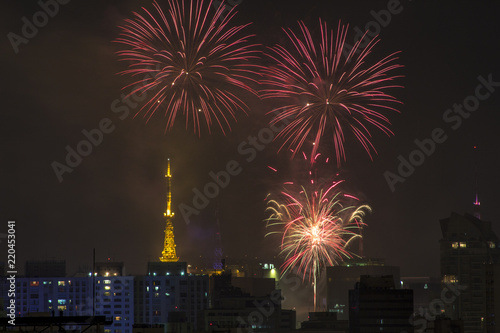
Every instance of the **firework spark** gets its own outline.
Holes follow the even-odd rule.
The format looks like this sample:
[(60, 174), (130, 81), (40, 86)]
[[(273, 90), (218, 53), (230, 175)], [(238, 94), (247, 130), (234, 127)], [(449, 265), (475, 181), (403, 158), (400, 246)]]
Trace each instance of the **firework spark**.
[(337, 264), (345, 258), (350, 258), (354, 255), (346, 248), (351, 241), (362, 236), (357, 232), (364, 224), (363, 219), (366, 213), (372, 210), (366, 205), (346, 205), (346, 202), (358, 201), (357, 197), (341, 192), (338, 188), (342, 181), (336, 181), (324, 189), (317, 185), (308, 184), (310, 192), (306, 192), (306, 186), (282, 191), (283, 201), (269, 200), (267, 211), (271, 214), (267, 221), (267, 226), (271, 228), (279, 227), (278, 231), (271, 231), (267, 235), (276, 233), (281, 234), (281, 253), (285, 258), (283, 265), (284, 273), (295, 268), (304, 280), (313, 281), (314, 291), (314, 304), (316, 308), (316, 284), (322, 268), (328, 265), (332, 266)]
[(374, 47), (378, 42), (377, 38), (371, 40), (365, 48), (359, 47), (365, 36), (348, 51), (345, 43), (348, 27), (339, 23), (337, 33), (328, 29), (327, 24), (320, 19), (320, 38), (316, 39), (304, 23), (299, 22), (300, 32), (296, 33), (290, 29), (284, 29), (290, 43), (290, 48), (279, 45), (270, 48), (269, 56), (276, 65), (262, 69), (267, 77), (263, 82), (269, 86), (262, 91), (262, 98), (275, 99), (284, 103), (277, 110), (277, 115), (271, 120), (271, 124), (275, 124), (287, 118), (292, 120), (277, 136), (284, 140), (280, 149), (286, 146), (297, 153), (307, 140), (313, 143), (310, 156), (311, 164), (318, 151), (321, 140), (325, 134), (332, 135), (338, 167), (346, 159), (344, 145), (348, 131), (352, 133), (371, 158), (376, 151), (371, 141), (371, 128), (377, 128), (390, 137), (393, 133), (389, 128), (390, 122), (384, 111), (398, 111), (394, 107), (399, 101), (387, 92), (390, 88), (399, 87), (392, 82), (399, 77), (392, 73), (401, 66), (396, 63), (398, 51), (370, 65), (368, 61)]
[(194, 0), (169, 0), (169, 11), (166, 15), (155, 1), (155, 12), (144, 9), (145, 14), (134, 13), (134, 18), (126, 20), (117, 43), (124, 45), (127, 49), (116, 52), (121, 60), (129, 62), (129, 68), (119, 74), (132, 76), (136, 81), (123, 88), (132, 90), (128, 95), (138, 94), (145, 97), (147, 101), (136, 115), (143, 112), (148, 121), (158, 110), (163, 110), (167, 119), (166, 130), (171, 128), (180, 112), (184, 115), (187, 127), (191, 123), (195, 133), (200, 133), (202, 121), (206, 123), (209, 133), (213, 123), (218, 124), (223, 133), (230, 128), (230, 119), (236, 120), (235, 112), (241, 110), (246, 113), (248, 107), (236, 93), (241, 90), (256, 94), (251, 85), (254, 80), (253, 75), (258, 73), (257, 66), (251, 63), (258, 57), (257, 45), (249, 43), (250, 35), (239, 35), (248, 25), (230, 26), (230, 22), (236, 12), (232, 9), (228, 14), (224, 13), (226, 6), (219, 6), (217, 10), (212, 9), (212, 1)]

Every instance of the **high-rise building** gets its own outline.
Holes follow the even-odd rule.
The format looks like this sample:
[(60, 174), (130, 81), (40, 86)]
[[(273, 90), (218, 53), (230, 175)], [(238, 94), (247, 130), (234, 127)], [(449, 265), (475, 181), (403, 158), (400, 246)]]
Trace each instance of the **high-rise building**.
[(301, 323), (301, 329), (299, 332), (303, 333), (316, 332), (314, 333), (333, 332), (339, 333), (342, 332), (349, 332), (349, 322), (346, 320), (338, 320), (337, 318), (338, 312), (309, 312), (308, 320)]
[[(211, 304), (210, 308), (204, 311), (203, 323), (203, 329), (208, 332), (234, 332), (288, 332), (295, 328), (295, 311), (282, 309), (281, 304), (282, 298), (280, 290), (275, 290), (274, 278), (235, 278), (229, 273), (224, 273), (220, 275), (213, 275), (210, 277), (211, 289)], [(259, 293), (257, 295), (248, 293), (248, 291)], [(236, 284), (242, 286), (237, 288)]]
[(488, 314), (492, 311), (488, 307), (487, 295), (491, 297), (487, 292), (487, 279), (488, 265), (499, 262), (500, 252), (499, 239), (492, 229), (491, 222), (483, 221), (472, 215), (468, 214), (460, 215), (453, 212), (449, 218), (440, 220), (442, 235), (440, 242), (441, 265), (441, 278), (443, 283), (453, 284), (460, 293), (453, 302), (446, 303), (446, 315), (452, 319), (462, 319), (465, 332), (477, 333), (486, 331), (488, 319)]
[(497, 300), (500, 300), (500, 263), (486, 265), (486, 311), (487, 311), (485, 319), (486, 333), (493, 333), (498, 332), (496, 327), (500, 327), (500, 323), (497, 324), (496, 318), (500, 318), (500, 302)]
[(413, 332), (413, 327), (410, 323), (409, 319), (413, 312), (413, 291), (408, 289), (395, 289), (393, 276), (367, 276), (365, 275), (360, 277), (360, 281), (353, 290), (349, 290), (349, 325), (351, 333), (361, 333), (390, 332), (394, 333), (409, 332)]
[(105, 333), (132, 333), (134, 321), (134, 276), (116, 276), (102, 277), (95, 277), (95, 315), (104, 315), (106, 319), (110, 319), (114, 322), (105, 329)]
[(148, 325), (163, 324), (167, 326), (167, 323), (173, 320), (169, 317), (171, 312), (184, 312), (188, 322), (193, 323), (193, 328), (197, 329), (197, 324), (203, 310), (208, 309), (209, 287), (208, 275), (168, 274), (170, 275), (152, 275), (136, 277), (134, 289), (135, 289), (135, 323)]
[[(191, 327), (196, 329), (198, 321), (202, 316), (203, 310), (208, 309), (209, 290), (208, 275), (195, 275), (173, 271), (172, 274), (139, 276), (112, 276), (103, 271), (105, 276), (89, 274), (85, 277), (51, 277), (47, 278), (33, 277), (16, 277), (15, 286), (15, 307), (16, 317), (23, 317), (36, 315), (73, 317), (74, 316), (104, 316), (107, 322), (103, 333), (132, 333), (134, 324), (141, 324), (151, 328), (160, 325), (169, 331), (169, 325), (177, 327), (181, 325), (180, 319), (185, 318), (186, 323), (192, 323)], [(4, 279), (0, 282), (1, 298), (8, 300), (7, 296), (10, 286), (10, 281)], [(8, 303), (4, 301), (3, 310), (7, 310)], [(164, 264), (180, 264), (178, 263), (160, 263)]]
[[(18, 317), (24, 317), (38, 313), (44, 313), (59, 316), (82, 316), (103, 315), (112, 323), (104, 328), (104, 333), (132, 333), (134, 296), (133, 291), (133, 277), (92, 277), (76, 277), (72, 278), (64, 277), (17, 277), (15, 282), (16, 288), (16, 313)], [(93, 299), (93, 286), (95, 282), (95, 299)]]
[(95, 272), (99, 276), (121, 276), (125, 275), (124, 272), (124, 263), (122, 262), (107, 261), (105, 262), (99, 262), (95, 264)]
[[(401, 288), (413, 290), (414, 308), (415, 313), (425, 317), (425, 313), (429, 310), (429, 306), (435, 303), (436, 301), (441, 299), (442, 290), (441, 281), (440, 277), (401, 277)], [(432, 313), (431, 316), (435, 316)]]
[(393, 277), (393, 282), (396, 288), (400, 288), (400, 269), (396, 266), (386, 266), (383, 260), (362, 258), (360, 259), (347, 260), (338, 266), (327, 267), (327, 308), (329, 312), (337, 312), (339, 320), (349, 320), (348, 304), (349, 300), (349, 290), (354, 288), (360, 280), (360, 275), (369, 275), (376, 276), (389, 275)]

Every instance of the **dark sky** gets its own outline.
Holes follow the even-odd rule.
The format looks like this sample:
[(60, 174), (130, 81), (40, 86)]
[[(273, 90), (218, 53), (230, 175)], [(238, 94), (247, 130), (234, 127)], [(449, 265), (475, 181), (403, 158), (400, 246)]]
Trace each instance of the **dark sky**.
[[(157, 260), (163, 244), (165, 185), (163, 175), (167, 157), (172, 158), (176, 244), (181, 260), (193, 262), (201, 256), (210, 257), (214, 246), (214, 211), (219, 206), (223, 250), (230, 257), (273, 257), (279, 244), (265, 236), (264, 198), (268, 192), (287, 179), (270, 172), (266, 165), (286, 167), (290, 163), (287, 154), (277, 154), (278, 143), (271, 143), (250, 163), (238, 151), (239, 144), (267, 126), (269, 108), (263, 103), (253, 102), (249, 116), (240, 115), (228, 136), (217, 133), (199, 138), (178, 122), (172, 131), (164, 134), (165, 119), (156, 116), (148, 124), (140, 117), (133, 119), (133, 112), (122, 120), (111, 109), (111, 104), (122, 95), (121, 89), (130, 79), (116, 75), (126, 65), (117, 61), (118, 46), (111, 42), (119, 33), (118, 25), (142, 6), (152, 8), (151, 1), (91, 1), (73, 0), (59, 8), (59, 12), (15, 53), (7, 36), (10, 31), (20, 36), (24, 17), (30, 20), (40, 8), (36, 1), (4, 1), (0, 4), (2, 96), (2, 222), (4, 231), (9, 218), (17, 221), (17, 261), (19, 266), (29, 259), (67, 259), (69, 273), (91, 262), (92, 248), (96, 248), (98, 261), (108, 257), (125, 262), (130, 273), (144, 273), (147, 260)], [(402, 50), (401, 60), (404, 88), (393, 92), (404, 104), (398, 113), (390, 114), (395, 136), (389, 138), (375, 131), (373, 141), (379, 153), (372, 162), (356, 142), (346, 142), (348, 161), (341, 170), (352, 190), (373, 207), (373, 213), (366, 219), (365, 252), (368, 256), (386, 259), (386, 263), (401, 266), (402, 276), (439, 275), (439, 219), (448, 217), (451, 211), (471, 213), (474, 196), (474, 145), (478, 146), (478, 183), (483, 219), (498, 223), (497, 205), (499, 201), (499, 120), (500, 86), (455, 129), (442, 118), (447, 110), (475, 93), (479, 75), (500, 83), (499, 48), (499, 1), (438, 1), (401, 0), (401, 9), (380, 32), (381, 41), (374, 52), (376, 57)], [(237, 18), (238, 23), (255, 22), (248, 31), (257, 34), (256, 41), (268, 46), (283, 39), (282, 26), (295, 26), (298, 19), (316, 27), (319, 16), (333, 27), (340, 21), (362, 29), (374, 18), (371, 12), (386, 9), (389, 1), (284, 1), (242, 0)], [(386, 171), (397, 172), (399, 154), (407, 158), (416, 148), (414, 140), (428, 139), (435, 128), (442, 128), (447, 138), (404, 183), (398, 183), (392, 193), (384, 177)], [(209, 173), (223, 171), (230, 160), (239, 161), (242, 170), (199, 215), (193, 215), (186, 224), (179, 210), (180, 203), (192, 206), (193, 188), (201, 189), (211, 180)], [(74, 148), (84, 137), (81, 131), (95, 129), (103, 118), (110, 118), (114, 128), (88, 156), (59, 182), (51, 166), (54, 161), (64, 163), (67, 145)], [(352, 29), (347, 41), (355, 39)], [(167, 1), (158, 1), (166, 9)]]

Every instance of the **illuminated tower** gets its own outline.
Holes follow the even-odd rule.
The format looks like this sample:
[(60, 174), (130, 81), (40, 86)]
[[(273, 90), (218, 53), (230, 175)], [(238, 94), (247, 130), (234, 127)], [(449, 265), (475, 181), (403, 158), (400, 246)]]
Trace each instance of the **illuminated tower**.
[(168, 159), (168, 164), (167, 173), (164, 175), (167, 180), (167, 207), (164, 216), (166, 223), (165, 232), (164, 247), (162, 252), (162, 256), (159, 258), (161, 262), (176, 262), (180, 259), (176, 255), (176, 245), (175, 245), (173, 228), (172, 219), (175, 216), (171, 209), (171, 188), (172, 190), (171, 180), (172, 176), (170, 170), (170, 159)]

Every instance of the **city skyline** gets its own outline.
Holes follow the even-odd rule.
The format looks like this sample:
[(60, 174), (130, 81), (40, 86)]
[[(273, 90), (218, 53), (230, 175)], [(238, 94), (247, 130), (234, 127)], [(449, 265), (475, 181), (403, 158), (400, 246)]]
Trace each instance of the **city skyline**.
[[(124, 78), (115, 74), (124, 69), (115, 54), (119, 47), (111, 42), (119, 35), (118, 26), (142, 6), (152, 9), (151, 3), (132, 1), (112, 1), (96, 4), (84, 4), (75, 1), (60, 5), (56, 14), (15, 52), (9, 39), (3, 37), (1, 62), (8, 84), (4, 89), (3, 136), (3, 190), (4, 220), (16, 220), (18, 261), (34, 259), (65, 259), (71, 272), (81, 263), (91, 263), (92, 249), (96, 248), (99, 262), (109, 257), (124, 262), (131, 273), (142, 272), (147, 262), (157, 260), (162, 251), (166, 187), (164, 177), (168, 157), (172, 160), (174, 226), (177, 255), (181, 261), (193, 261), (201, 255), (208, 257), (216, 248), (216, 227), (215, 210), (219, 212), (222, 248), (225, 255), (236, 257), (274, 257), (280, 244), (265, 238), (265, 197), (296, 171), (305, 171), (285, 152), (277, 153), (280, 142), (263, 143), (259, 136), (264, 129), (269, 134), (269, 103), (255, 99), (249, 102), (250, 115), (240, 117), (230, 133), (198, 136), (186, 131), (181, 121), (164, 135), (165, 121), (156, 116), (147, 123), (140, 115), (133, 120), (138, 101), (122, 101)], [(350, 189), (374, 210), (366, 218), (367, 227), (363, 230), (365, 256), (384, 259), (387, 265), (401, 266), (401, 276), (439, 276), (439, 221), (450, 216), (451, 212), (472, 214), (475, 197), (474, 171), (476, 163), (481, 217), (494, 223), (494, 230), (499, 233), (495, 203), (498, 199), (496, 171), (499, 167), (497, 134), (500, 72), (495, 43), (500, 27), (495, 18), (499, 5), (493, 1), (476, 4), (448, 2), (430, 5), (416, 1), (402, 1), (394, 8), (395, 1), (359, 1), (357, 6), (316, 1), (307, 4), (242, 0), (238, 8), (237, 23), (255, 22), (249, 27), (267, 47), (283, 39), (282, 26), (297, 27), (297, 19), (313, 25), (320, 16), (335, 28), (339, 20), (350, 25), (349, 41), (367, 25), (380, 30), (380, 41), (375, 52), (383, 55), (400, 50), (404, 88), (394, 92), (403, 103), (400, 114), (391, 114), (393, 138), (375, 132), (373, 139), (378, 152), (371, 160), (354, 142), (348, 142), (347, 160), (341, 171)], [(22, 4), (13, 2), (4, 3), (2, 33), (22, 34), (23, 17), (30, 19), (41, 9), (38, 4)], [(92, 148), (92, 152), (60, 177), (54, 172), (53, 162), (66, 164), (67, 146), (74, 149), (98, 127), (103, 135)], [(219, 182), (217, 195), (196, 206), (193, 201), (209, 182), (216, 184), (222, 171), (229, 175), (227, 184)], [(407, 161), (418, 148), (425, 160), (404, 175), (398, 169), (401, 155)], [(458, 110), (455, 105), (466, 104), (471, 95), (480, 101), (476, 111)], [(395, 12), (389, 18), (376, 14), (391, 9)], [(281, 173), (277, 176), (268, 166), (276, 167)], [(473, 146), (478, 146), (476, 161)], [(387, 180), (389, 171), (394, 183)]]

